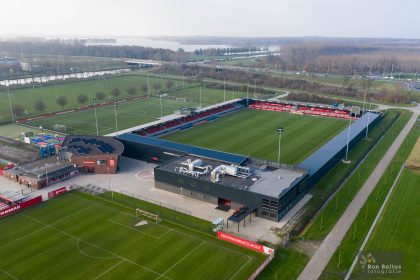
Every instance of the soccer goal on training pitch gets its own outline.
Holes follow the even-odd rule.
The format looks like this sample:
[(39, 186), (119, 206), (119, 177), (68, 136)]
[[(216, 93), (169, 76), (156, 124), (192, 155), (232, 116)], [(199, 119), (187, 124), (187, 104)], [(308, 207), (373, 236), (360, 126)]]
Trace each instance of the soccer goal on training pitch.
[(58, 124), (54, 124), (53, 127), (54, 130), (59, 132), (63, 132), (66, 133), (67, 131), (67, 127), (66, 125)]
[(187, 101), (187, 99), (185, 98), (176, 98), (175, 101), (177, 102), (181, 102), (186, 103)]
[(143, 216), (147, 217), (155, 221), (156, 225), (157, 224), (161, 222), (161, 220), (158, 214), (151, 213), (138, 208), (136, 208), (136, 217)]

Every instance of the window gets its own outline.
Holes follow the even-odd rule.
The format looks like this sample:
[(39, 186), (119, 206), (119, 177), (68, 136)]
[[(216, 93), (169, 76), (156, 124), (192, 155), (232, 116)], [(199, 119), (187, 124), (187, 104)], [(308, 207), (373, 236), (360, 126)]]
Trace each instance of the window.
[(276, 214), (272, 213), (270, 213), (270, 217), (271, 217), (275, 218), (276, 216)]
[(263, 214), (261, 215), (267, 216), (268, 214), (268, 212), (264, 211), (260, 212)]
[(107, 165), (107, 160), (97, 160), (97, 165)]

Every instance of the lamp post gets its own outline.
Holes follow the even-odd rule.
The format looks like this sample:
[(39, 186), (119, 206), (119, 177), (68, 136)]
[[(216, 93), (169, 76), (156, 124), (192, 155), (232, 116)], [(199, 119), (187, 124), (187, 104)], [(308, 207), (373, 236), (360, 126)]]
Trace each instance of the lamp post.
[(180, 188), (181, 192), (181, 209), (183, 209), (183, 188), (182, 187)]
[(162, 93), (160, 90), (159, 94), (160, 106), (160, 117), (164, 116), (163, 115), (163, 111), (162, 98)]
[(150, 81), (149, 74), (151, 73), (148, 72), (147, 80), (148, 92), (148, 97), (150, 97)]
[(278, 163), (280, 163), (281, 149), (281, 136), (284, 131), (284, 128), (280, 127), (278, 129), (277, 127), (277, 132), (279, 136), (278, 154)]
[(15, 122), (14, 117), (13, 109), (12, 104), (10, 92), (10, 83), (8, 79), (7, 84), (7, 88), (9, 103), (12, 119), (12, 123), (14, 123)]
[(117, 115), (117, 111), (118, 103), (116, 102), (114, 102), (114, 110), (115, 122), (116, 134), (118, 137), (118, 126)]
[(349, 163), (348, 159), (349, 145), (350, 138), (351, 124), (351, 116), (350, 114), (349, 121), (349, 125), (348, 130), (347, 141), (346, 150), (345, 163)]
[(94, 113), (95, 117), (96, 129), (96, 133), (97, 137), (99, 135), (98, 126), (97, 112), (96, 107), (96, 99), (93, 99)]
[(224, 102), (226, 102), (226, 85), (225, 76), (224, 79)]
[(369, 113), (368, 115), (366, 127), (366, 132), (365, 139), (369, 139), (368, 138), (369, 125), (370, 117), (371, 103), (369, 99), (369, 109), (368, 113)]
[(45, 170), (46, 182), (46, 186), (48, 186), (48, 174), (47, 170), (48, 164), (47, 163), (43, 164), (45, 165)]
[(199, 92), (200, 94), (199, 99), (200, 97), (199, 103), (200, 101), (199, 106), (201, 109), (202, 105), (202, 83), (200, 83), (200, 91)]

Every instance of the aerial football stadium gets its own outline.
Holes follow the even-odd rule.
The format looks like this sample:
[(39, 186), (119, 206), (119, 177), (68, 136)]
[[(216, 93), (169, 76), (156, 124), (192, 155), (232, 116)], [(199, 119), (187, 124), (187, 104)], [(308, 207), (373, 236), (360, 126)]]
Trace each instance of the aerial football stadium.
[(348, 151), (364, 136), (365, 132), (377, 123), (382, 117), (380, 113), (361, 111), (359, 107), (332, 106), (294, 102), (278, 101), (268, 101), (244, 98), (221, 103), (200, 109), (185, 108), (178, 114), (141, 126), (134, 130), (114, 136), (124, 144), (124, 156), (159, 164), (154, 169), (155, 184), (157, 188), (209, 202), (221, 208), (240, 208), (242, 214), (228, 219), (238, 223), (252, 213), (267, 219), (277, 221), (287, 213), (330, 168), (343, 159)]

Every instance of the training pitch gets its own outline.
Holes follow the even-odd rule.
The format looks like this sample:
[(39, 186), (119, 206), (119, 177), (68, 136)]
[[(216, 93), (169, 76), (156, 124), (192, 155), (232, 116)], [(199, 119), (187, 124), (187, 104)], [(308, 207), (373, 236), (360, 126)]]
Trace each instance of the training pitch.
[(207, 279), (246, 279), (260, 264), (264, 259), (263, 255), (222, 241), (209, 234), (200, 232), (175, 224), (163, 221), (158, 225), (149, 220), (147, 225), (135, 226), (145, 218), (135, 216), (135, 211), (104, 199), (95, 197), (74, 191), (14, 215), (0, 220), (0, 279)]
[(183, 131), (178, 131), (174, 133), (163, 137), (164, 139), (187, 144), (229, 152), (273, 161), (277, 161), (278, 154), (279, 138), (277, 131), (278, 126), (284, 128), (281, 141), (281, 150), (280, 161), (284, 163), (295, 164), (303, 160), (322, 145), (329, 140), (348, 125), (348, 121), (333, 118), (295, 115), (284, 113), (247, 109), (239, 112), (199, 126)]

